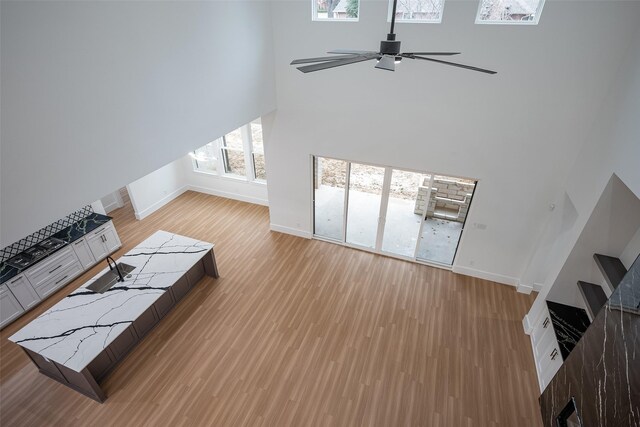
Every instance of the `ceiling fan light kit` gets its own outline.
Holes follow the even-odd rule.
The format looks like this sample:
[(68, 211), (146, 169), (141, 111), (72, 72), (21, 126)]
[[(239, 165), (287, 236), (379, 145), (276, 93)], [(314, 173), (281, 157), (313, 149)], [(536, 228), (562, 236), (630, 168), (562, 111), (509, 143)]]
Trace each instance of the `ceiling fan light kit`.
[(292, 61), (290, 65), (305, 64), (313, 64), (297, 67), (301, 72), (305, 73), (317, 71), (369, 60), (376, 59), (377, 61), (375, 68), (390, 71), (395, 71), (395, 65), (400, 63), (403, 58), (414, 59), (419, 59), (457, 67), (489, 74), (496, 74), (495, 71), (447, 61), (431, 58), (425, 56), (448, 56), (461, 54), (458, 52), (410, 52), (400, 53), (401, 47), (401, 42), (396, 40), (395, 27), (395, 23), (397, 0), (394, 0), (390, 31), (387, 35), (387, 39), (380, 42), (379, 52), (369, 51), (351, 50), (339, 49), (327, 52), (333, 56), (300, 59)]

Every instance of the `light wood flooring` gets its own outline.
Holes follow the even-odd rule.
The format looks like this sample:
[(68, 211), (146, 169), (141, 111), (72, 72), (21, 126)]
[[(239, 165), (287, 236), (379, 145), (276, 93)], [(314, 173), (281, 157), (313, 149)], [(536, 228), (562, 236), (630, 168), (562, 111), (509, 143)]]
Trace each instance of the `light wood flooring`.
[(6, 338), (98, 272), (102, 265), (93, 268), (0, 333), (0, 426), (136, 425), (287, 426), (541, 426), (537, 397), (539, 393), (529, 338), (523, 333), (521, 321), (533, 301), (533, 296), (518, 294), (515, 288), (319, 241), (304, 239), (269, 231), (268, 208), (192, 192), (187, 192), (143, 221), (136, 221), (129, 205), (112, 213), (124, 247), (115, 254), (116, 258), (159, 229), (213, 242), (221, 276), (218, 280), (206, 277), (128, 356), (104, 382), (107, 401), (101, 405), (38, 373), (25, 354)]

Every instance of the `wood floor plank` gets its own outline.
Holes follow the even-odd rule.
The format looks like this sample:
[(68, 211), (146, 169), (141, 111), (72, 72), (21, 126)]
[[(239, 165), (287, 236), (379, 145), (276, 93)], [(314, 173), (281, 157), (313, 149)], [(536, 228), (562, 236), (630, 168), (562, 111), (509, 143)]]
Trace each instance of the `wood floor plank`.
[(305, 426), (537, 426), (541, 424), (537, 400), (538, 390), (530, 343), (520, 323), (535, 298), (515, 292), (515, 288), (323, 242), (270, 232), (267, 208), (189, 191), (142, 221), (135, 220), (130, 205), (113, 212), (114, 222), (124, 245), (114, 256), (120, 256), (159, 229), (214, 242), (221, 278), (205, 277), (102, 383), (108, 400), (101, 405), (39, 374), (21, 350), (6, 338), (104, 268), (97, 265), (0, 333), (0, 426), (38, 425)]

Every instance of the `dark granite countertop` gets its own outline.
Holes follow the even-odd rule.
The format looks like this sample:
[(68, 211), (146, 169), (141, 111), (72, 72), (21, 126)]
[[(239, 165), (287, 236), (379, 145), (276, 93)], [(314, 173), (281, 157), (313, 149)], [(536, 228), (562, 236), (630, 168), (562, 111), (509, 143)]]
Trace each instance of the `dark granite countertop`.
[(555, 333), (563, 360), (565, 361), (587, 329), (590, 323), (589, 319), (585, 310), (570, 306), (549, 301), (546, 301)]
[[(90, 232), (96, 229), (106, 223), (112, 220), (112, 218), (108, 216), (96, 213), (92, 213), (82, 220), (77, 222), (66, 228), (51, 236), (63, 240), (68, 244), (83, 237)], [(5, 282), (16, 276), (26, 269), (20, 269), (12, 266), (3, 261), (0, 265), (0, 284)], [(28, 267), (27, 269), (32, 267), (49, 256), (67, 246), (65, 245), (52, 252), (34, 264)]]
[(68, 227), (53, 235), (53, 237), (58, 238), (67, 242), (70, 243), (81, 238), (90, 232), (98, 228), (104, 224), (112, 220), (112, 218), (108, 216), (96, 213), (92, 213), (84, 219), (75, 223)]
[(640, 325), (640, 257), (638, 257), (604, 306), (598, 313), (580, 341), (558, 371), (540, 398), (542, 418), (544, 427), (554, 427), (558, 425), (557, 418), (569, 401), (573, 400), (583, 426), (640, 426)]
[(18, 275), (18, 274), (22, 271), (17, 268), (9, 265), (4, 262), (0, 264), (0, 284), (5, 282)]

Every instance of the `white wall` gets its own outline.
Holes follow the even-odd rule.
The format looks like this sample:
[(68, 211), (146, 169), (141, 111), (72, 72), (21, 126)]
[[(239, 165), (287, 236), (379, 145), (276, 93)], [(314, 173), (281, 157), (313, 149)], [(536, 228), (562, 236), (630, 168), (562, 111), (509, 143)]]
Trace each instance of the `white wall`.
[(120, 194), (119, 190), (118, 190), (103, 196), (100, 200), (104, 207), (104, 210), (108, 213), (123, 206), (124, 203)]
[(188, 190), (219, 196), (261, 205), (268, 205), (267, 184), (251, 182), (194, 171), (191, 156), (185, 156), (128, 185), (127, 187), (134, 210), (137, 219), (143, 219), (183, 193)]
[[(587, 308), (576, 284), (578, 280), (604, 285), (605, 281), (593, 258), (593, 254), (597, 253), (616, 257), (620, 257), (640, 226), (640, 200), (614, 175), (605, 188), (579, 237), (550, 290), (547, 299), (553, 301), (573, 306)], [(609, 288), (606, 284), (603, 288), (609, 296)]]
[(190, 190), (218, 196), (266, 206), (269, 204), (267, 185), (263, 183), (249, 181), (194, 171), (191, 158), (187, 156), (180, 160), (185, 174), (185, 181)]
[(187, 190), (184, 172), (181, 161), (175, 161), (129, 184), (127, 188), (135, 214), (137, 219), (142, 219), (154, 212)]
[[(583, 2), (548, 1), (538, 26), (474, 25), (477, 1), (446, 2), (442, 25), (397, 24), (397, 33), (404, 50), (452, 50), (464, 52), (454, 60), (499, 71), (493, 76), (423, 62), (404, 60), (395, 73), (373, 70), (374, 63), (363, 63), (305, 75), (287, 64), (294, 58), (318, 56), (333, 48), (376, 49), (388, 30), (386, 1), (362, 1), (360, 23), (310, 22), (308, 2), (279, 1), (272, 5), (277, 84), (278, 111), (262, 123), (273, 133), (266, 151), (272, 226), (306, 235), (311, 233), (310, 197), (311, 175), (309, 156), (313, 154), (479, 179), (468, 222), (487, 224), (486, 231), (467, 226), (454, 269), (515, 285), (532, 258), (535, 245), (550, 216), (548, 205), (557, 200), (577, 152), (589, 136), (590, 124), (595, 121), (640, 17), (640, 4), (633, 2)], [(527, 191), (516, 191), (525, 183)]]
[[(551, 288), (586, 224), (611, 176), (615, 173), (636, 197), (640, 197), (640, 124), (637, 119), (640, 115), (640, 29), (629, 40), (629, 46), (624, 53), (624, 60), (615, 76), (615, 84), (611, 85), (607, 98), (600, 108), (599, 117), (589, 128), (590, 137), (580, 152), (572, 168), (566, 184), (562, 185), (575, 205), (578, 215), (577, 219), (569, 232), (557, 239), (552, 251), (548, 256), (549, 262), (545, 264), (527, 268), (525, 275), (533, 280), (544, 277), (542, 281), (543, 287), (524, 322), (526, 328), (536, 320)], [(547, 230), (546, 240), (554, 238), (551, 225)], [(559, 220), (556, 215), (550, 223)], [(629, 239), (634, 234), (630, 232)]]
[(632, 237), (627, 246), (623, 251), (620, 257), (620, 259), (623, 264), (628, 270), (640, 254), (640, 229), (639, 227), (634, 236)]
[(0, 7), (1, 141), (0, 245), (5, 246), (60, 217), (157, 169), (235, 128), (275, 108), (270, 5), (263, 1), (210, 1), (194, 2), (126, 1), (122, 2), (42, 1), (2, 1)]

